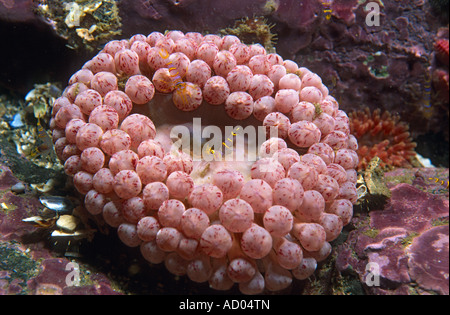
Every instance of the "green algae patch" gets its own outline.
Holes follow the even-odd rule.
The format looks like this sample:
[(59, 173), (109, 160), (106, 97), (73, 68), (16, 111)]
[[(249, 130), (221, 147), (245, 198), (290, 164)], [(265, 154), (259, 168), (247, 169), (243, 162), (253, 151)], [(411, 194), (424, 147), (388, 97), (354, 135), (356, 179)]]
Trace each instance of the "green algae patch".
[(21, 286), (22, 290), (19, 294), (27, 294), (26, 290), (27, 286), (27, 281), (34, 277), (38, 274), (39, 270), (38, 263), (31, 258), (28, 254), (23, 252), (13, 243), (5, 243), (0, 243), (0, 271), (5, 271), (5, 274), (3, 275), (3, 279), (8, 281), (10, 285), (13, 281), (15, 285)]

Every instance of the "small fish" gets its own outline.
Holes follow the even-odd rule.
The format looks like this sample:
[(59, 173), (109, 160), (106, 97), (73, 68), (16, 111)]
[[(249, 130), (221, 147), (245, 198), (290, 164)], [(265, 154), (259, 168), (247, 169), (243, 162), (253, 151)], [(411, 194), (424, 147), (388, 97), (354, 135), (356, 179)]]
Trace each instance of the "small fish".
[(331, 18), (332, 9), (331, 8), (332, 0), (321, 0), (323, 7), (324, 5), (324, 9), (323, 11), (327, 20), (330, 20)]
[(440, 181), (440, 184), (448, 189), (449, 187), (449, 181), (446, 182), (446, 187), (445, 185), (445, 181), (435, 177), (430, 177), (427, 179), (435, 181), (435, 183), (439, 183)]
[(59, 196), (40, 196), (39, 200), (40, 200), (41, 204), (48, 208), (48, 209), (61, 213), (71, 212), (74, 208), (75, 207), (71, 200), (65, 197)]

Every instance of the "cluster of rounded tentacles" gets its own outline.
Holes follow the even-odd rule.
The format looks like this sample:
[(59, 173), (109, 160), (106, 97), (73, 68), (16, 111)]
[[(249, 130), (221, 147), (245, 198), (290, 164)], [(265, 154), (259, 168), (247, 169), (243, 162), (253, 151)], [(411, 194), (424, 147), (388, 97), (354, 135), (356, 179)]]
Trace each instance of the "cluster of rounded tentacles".
[[(63, 161), (66, 174), (73, 177), (74, 186), (84, 196), (85, 207), (93, 215), (101, 217), (112, 227), (117, 227), (118, 236), (127, 246), (139, 247), (144, 258), (152, 263), (164, 263), (169, 271), (176, 275), (186, 275), (194, 282), (208, 282), (213, 289), (226, 290), (238, 282), (241, 292), (248, 294), (280, 290), (289, 286), (293, 279), (307, 279), (314, 271), (318, 261), (325, 259), (332, 252), (330, 243), (352, 219), (353, 205), (357, 200), (355, 167), (358, 163), (356, 138), (350, 135), (349, 119), (315, 73), (275, 54), (268, 54), (260, 44), (245, 45), (235, 36), (204, 35), (171, 31), (164, 35), (155, 31), (148, 36), (136, 35), (127, 40), (112, 41), (72, 76), (63, 94), (54, 104), (51, 125), (56, 154)], [(266, 139), (258, 149), (258, 158), (251, 163), (219, 159), (209, 162), (197, 161), (188, 153), (171, 149), (173, 144), (162, 121), (171, 121), (177, 115), (200, 115), (200, 108), (208, 108), (202, 114), (202, 119), (214, 112), (217, 122), (226, 119), (252, 121), (257, 125), (276, 128), (279, 136)], [(160, 112), (171, 109), (176, 113), (169, 117)]]

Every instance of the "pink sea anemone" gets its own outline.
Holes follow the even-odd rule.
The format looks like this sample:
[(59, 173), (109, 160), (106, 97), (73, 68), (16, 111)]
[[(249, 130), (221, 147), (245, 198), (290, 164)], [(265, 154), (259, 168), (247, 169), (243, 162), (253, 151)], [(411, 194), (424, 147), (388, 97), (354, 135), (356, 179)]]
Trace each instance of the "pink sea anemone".
[[(56, 152), (78, 191), (85, 196), (85, 208), (117, 230), (118, 236), (128, 246), (139, 247), (144, 258), (153, 263), (165, 263), (168, 270), (176, 275), (186, 275), (194, 282), (208, 282), (213, 289), (227, 290), (237, 282), (242, 293), (251, 294), (280, 290), (289, 286), (293, 278), (304, 279), (312, 274), (318, 261), (325, 259), (331, 251), (330, 241), (334, 240), (352, 217), (352, 204), (357, 201), (355, 168), (358, 164), (356, 139), (350, 135), (349, 119), (323, 84), (319, 76), (276, 54), (267, 54), (261, 45), (245, 45), (235, 36), (204, 35), (170, 30), (166, 35), (155, 32), (147, 36), (137, 35), (125, 40), (108, 42), (102, 51), (73, 75), (62, 96), (54, 103), (51, 123)], [(239, 128), (230, 129), (217, 144), (205, 152), (206, 144), (194, 137), (196, 125), (190, 122), (200, 118), (202, 124), (217, 132), (239, 124)], [(238, 159), (238, 130), (247, 130), (246, 144), (252, 142), (249, 126), (262, 126), (264, 140), (254, 149), (249, 145), (244, 151), (244, 159)], [(175, 130), (191, 135), (192, 150), (180, 150), (175, 145), (181, 139)], [(277, 130), (279, 137), (265, 138), (272, 135), (271, 130)], [(224, 157), (227, 150), (231, 150), (231, 160)], [(194, 152), (196, 147), (204, 150)]]

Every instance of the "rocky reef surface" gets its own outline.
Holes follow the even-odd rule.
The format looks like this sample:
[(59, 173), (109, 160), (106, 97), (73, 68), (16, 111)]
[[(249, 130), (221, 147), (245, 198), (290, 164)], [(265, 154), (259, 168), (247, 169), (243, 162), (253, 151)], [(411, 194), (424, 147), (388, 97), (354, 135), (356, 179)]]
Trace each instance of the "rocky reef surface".
[[(178, 29), (185, 32), (196, 31), (209, 33), (236, 34), (250, 42), (260, 42), (272, 47), (285, 59), (291, 59), (319, 74), (346, 112), (368, 107), (371, 111), (377, 109), (399, 115), (401, 119), (412, 126), (411, 133), (414, 138), (420, 137), (418, 148), (422, 155), (431, 155), (443, 145), (431, 146), (427, 142), (448, 143), (449, 91), (448, 50), (448, 1), (357, 1), (277, 0), (211, 1), (207, 0), (170, 1), (166, 0), (138, 1), (121, 0), (115, 7), (108, 1), (75, 1), (79, 7), (70, 6), (64, 1), (57, 5), (50, 1), (17, 0), (0, 2), (0, 21), (5, 38), (11, 41), (10, 48), (4, 53), (11, 58), (0, 58), (0, 66), (4, 70), (0, 76), (0, 85), (25, 94), (37, 83), (59, 80), (66, 83), (70, 75), (110, 39), (128, 37), (133, 34)], [(434, 164), (448, 166), (448, 153), (444, 151), (434, 157)], [(34, 58), (25, 58), (32, 49)], [(18, 63), (3, 60), (29, 60)], [(33, 40), (25, 42), (21, 41), (24, 36)], [(37, 59), (42, 62), (31, 62)], [(438, 158), (443, 154), (445, 159)], [(80, 25), (76, 25), (77, 17)]]

